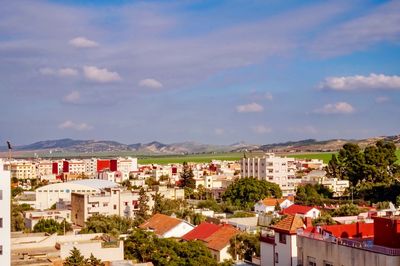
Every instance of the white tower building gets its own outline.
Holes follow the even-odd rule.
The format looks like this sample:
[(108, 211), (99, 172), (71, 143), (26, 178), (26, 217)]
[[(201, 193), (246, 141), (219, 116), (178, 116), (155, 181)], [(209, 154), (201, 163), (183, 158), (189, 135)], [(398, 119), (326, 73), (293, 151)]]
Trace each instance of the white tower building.
[(10, 193), (11, 187), (10, 189), (11, 176), (9, 170), (5, 170), (5, 166), (4, 161), (0, 160), (0, 237), (0, 265), (11, 265), (11, 227), (10, 220), (11, 216), (10, 207), (10, 203), (11, 197)]

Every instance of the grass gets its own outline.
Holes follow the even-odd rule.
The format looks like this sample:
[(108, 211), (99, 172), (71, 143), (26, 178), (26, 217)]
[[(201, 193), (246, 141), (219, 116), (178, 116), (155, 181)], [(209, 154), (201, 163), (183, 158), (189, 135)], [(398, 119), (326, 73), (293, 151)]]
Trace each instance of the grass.
[(194, 155), (164, 156), (158, 156), (138, 157), (138, 164), (153, 164), (151, 163), (158, 164), (179, 163), (183, 163), (184, 161), (188, 162), (201, 163), (211, 162), (213, 159), (218, 160), (223, 160), (234, 161), (238, 160), (242, 157), (243, 153), (217, 153), (213, 154), (202, 154)]

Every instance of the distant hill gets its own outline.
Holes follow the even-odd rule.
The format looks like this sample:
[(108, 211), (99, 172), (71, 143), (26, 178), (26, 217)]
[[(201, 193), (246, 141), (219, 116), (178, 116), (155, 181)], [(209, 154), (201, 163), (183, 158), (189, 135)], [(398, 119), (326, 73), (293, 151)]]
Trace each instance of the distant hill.
[[(63, 139), (39, 141), (28, 145), (14, 146), (13, 151), (28, 151), (41, 152), (45, 151), (60, 152), (77, 152), (81, 153), (102, 152), (132, 151), (138, 154), (143, 154), (156, 155), (205, 153), (220, 152), (240, 152), (248, 150), (259, 150), (275, 152), (322, 152), (337, 151), (347, 142), (357, 143), (362, 147), (372, 144), (381, 139), (394, 141), (397, 146), (400, 147), (400, 135), (394, 136), (384, 136), (358, 140), (352, 140), (336, 139), (320, 141), (313, 139), (309, 139), (262, 145), (250, 144), (244, 142), (240, 142), (229, 145), (215, 145), (203, 144), (195, 142), (186, 142), (167, 144), (155, 141), (148, 143), (123, 144), (115, 141), (103, 140), (75, 140), (67, 138)], [(0, 146), (0, 151), (7, 151), (7, 146)]]

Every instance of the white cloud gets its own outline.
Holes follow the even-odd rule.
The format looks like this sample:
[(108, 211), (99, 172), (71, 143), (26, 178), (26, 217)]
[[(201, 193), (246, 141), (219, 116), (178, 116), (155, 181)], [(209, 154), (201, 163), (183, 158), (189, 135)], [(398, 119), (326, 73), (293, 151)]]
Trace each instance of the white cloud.
[(78, 48), (91, 48), (98, 47), (99, 45), (97, 42), (90, 40), (84, 37), (77, 37), (75, 38), (70, 40), (69, 43), (71, 45)]
[(265, 95), (265, 98), (270, 101), (274, 100), (273, 99), (273, 95), (269, 92), (268, 91)]
[(79, 131), (84, 131), (93, 129), (94, 128), (86, 123), (76, 123), (70, 120), (66, 120), (65, 122), (61, 123), (58, 127), (61, 129), (71, 129)]
[(157, 80), (152, 78), (149, 78), (138, 81), (140, 82), (137, 84), (142, 87), (145, 87), (153, 89), (159, 89), (163, 87), (163, 84)]
[(327, 89), (339, 91), (364, 90), (368, 89), (373, 90), (400, 90), (400, 76), (392, 75), (394, 76), (387, 76), (383, 74), (376, 74), (372, 73), (368, 76), (357, 75), (353, 76), (333, 77), (329, 77), (325, 79), (325, 81), (321, 83), (319, 87), (323, 89)]
[(77, 102), (78, 104), (81, 98), (81, 96), (79, 92), (77, 91), (72, 91), (72, 92), (64, 96), (63, 101), (64, 99), (64, 102), (76, 104)]
[(375, 98), (375, 102), (378, 103), (384, 103), (389, 101), (390, 100), (389, 97), (383, 96), (379, 96)]
[(354, 112), (355, 110), (353, 106), (348, 103), (344, 102), (339, 102), (335, 103), (332, 103), (324, 105), (323, 108), (318, 109), (314, 110), (315, 113), (326, 114), (349, 114)]
[(215, 134), (218, 135), (223, 135), (225, 132), (225, 130), (221, 128), (216, 128), (214, 131)]
[(397, 43), (400, 39), (400, 1), (388, 1), (364, 16), (359, 17), (335, 26), (320, 37), (317, 38), (311, 46), (311, 49), (322, 56), (335, 56), (350, 53), (354, 51), (365, 50), (371, 46), (381, 43)]
[(259, 104), (253, 102), (253, 103), (242, 105), (240, 105), (236, 106), (236, 108), (237, 112), (241, 113), (254, 112), (260, 112), (264, 110), (263, 106)]
[(40, 68), (39, 71), (42, 75), (52, 76), (65, 77), (74, 77), (78, 75), (78, 71), (76, 69), (72, 68), (65, 68), (55, 69), (47, 67), (43, 67), (45, 68)]
[(84, 74), (87, 79), (93, 81), (103, 83), (111, 82), (116, 81), (120, 81), (121, 79), (120, 75), (116, 72), (114, 72), (110, 71), (105, 68), (98, 68), (94, 66), (84, 66), (83, 69)]
[(252, 128), (253, 132), (257, 133), (258, 134), (264, 134), (269, 133), (273, 130), (272, 129), (266, 126), (262, 125), (256, 125), (258, 126), (253, 126)]
[(58, 70), (58, 75), (64, 77), (71, 77), (76, 76), (78, 75), (78, 71), (76, 69), (70, 68), (62, 68)]

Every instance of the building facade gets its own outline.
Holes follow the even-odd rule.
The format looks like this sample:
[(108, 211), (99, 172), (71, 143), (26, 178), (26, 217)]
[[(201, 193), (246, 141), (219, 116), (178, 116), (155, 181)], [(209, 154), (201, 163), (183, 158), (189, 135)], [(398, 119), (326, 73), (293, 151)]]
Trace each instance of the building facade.
[(11, 184), (10, 186), (11, 178), (10, 171), (5, 169), (4, 163), (0, 158), (0, 204), (1, 208), (0, 217), (0, 236), (1, 234), (0, 242), (0, 265), (11, 265), (11, 242), (10, 244), (11, 235), (10, 212), (11, 214), (10, 207), (11, 204), (10, 199), (11, 199), (10, 190)]
[(294, 195), (297, 185), (301, 182), (301, 178), (296, 178), (296, 164), (294, 158), (280, 157), (275, 156), (273, 153), (255, 152), (249, 152), (240, 160), (241, 168), (241, 177), (253, 177), (258, 179), (267, 181), (278, 184), (280, 187), (284, 196), (290, 195)]

